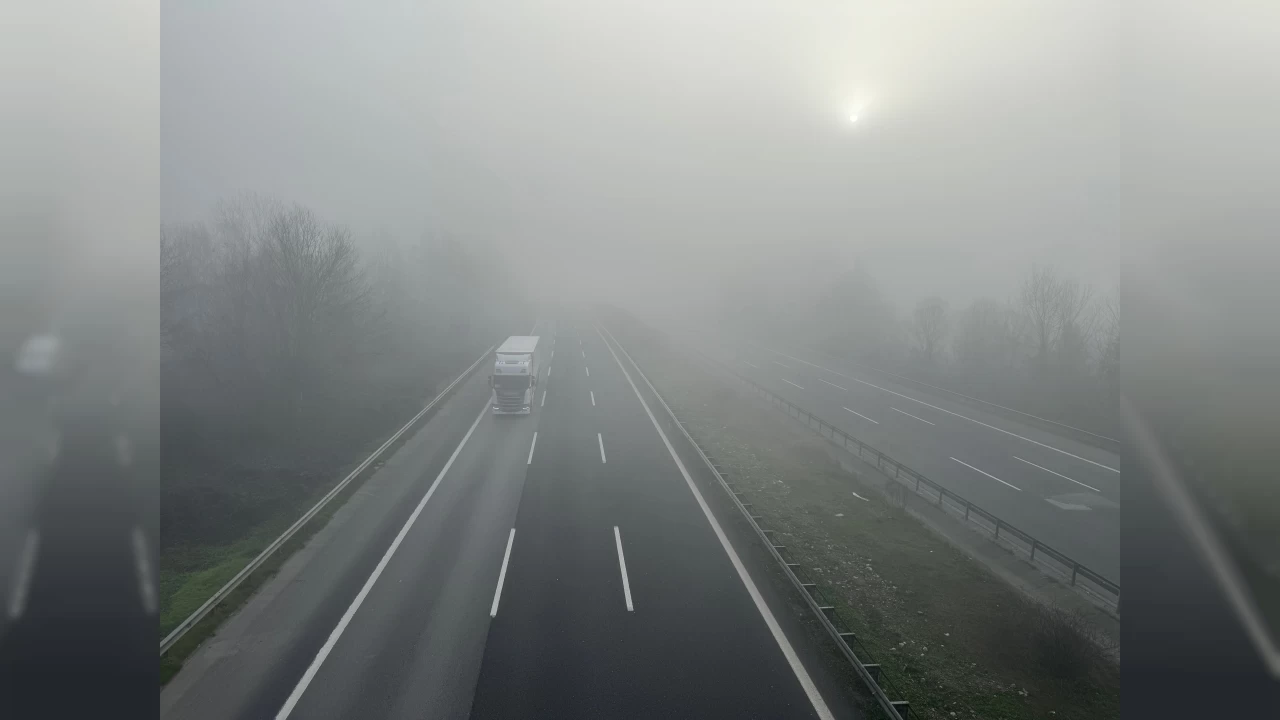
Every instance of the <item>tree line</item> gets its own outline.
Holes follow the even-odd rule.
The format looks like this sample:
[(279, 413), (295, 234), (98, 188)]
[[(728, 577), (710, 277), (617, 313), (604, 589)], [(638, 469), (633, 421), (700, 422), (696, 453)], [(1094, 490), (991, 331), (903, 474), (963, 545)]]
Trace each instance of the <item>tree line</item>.
[(358, 238), (346, 227), (325, 221), (309, 208), (256, 194), (245, 194), (217, 204), (209, 220), (162, 227), (160, 252), (162, 434), (164, 470), (164, 533), (174, 542), (230, 536), (311, 492), (370, 443), (410, 416), (440, 383), (458, 373), (499, 331), (518, 291), (504, 272), (500, 253), (486, 253), (484, 246), (432, 232), (407, 243), (385, 232)]
[[(889, 302), (870, 273), (861, 267), (844, 272), (809, 293), (791, 291), (775, 302), (764, 286), (736, 287), (726, 293), (723, 320), (768, 328), (773, 335), (805, 343), (865, 366), (889, 371), (975, 397), (1114, 437), (1117, 431), (1114, 401), (1119, 381), (1120, 319), (1118, 297), (1114, 292), (1104, 294), (1050, 266), (1032, 266), (1009, 298), (980, 297), (958, 310), (938, 296), (925, 297), (903, 314)], [(749, 306), (734, 300), (745, 297), (753, 298)]]

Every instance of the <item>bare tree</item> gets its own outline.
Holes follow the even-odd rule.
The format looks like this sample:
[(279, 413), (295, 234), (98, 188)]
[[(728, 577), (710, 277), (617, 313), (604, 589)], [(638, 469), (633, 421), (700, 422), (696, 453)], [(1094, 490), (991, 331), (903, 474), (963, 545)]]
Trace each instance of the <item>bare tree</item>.
[(1030, 274), (1022, 284), (1019, 297), (1021, 308), (1027, 319), (1035, 348), (1035, 356), (1043, 370), (1047, 365), (1051, 351), (1057, 341), (1061, 316), (1059, 305), (1061, 290), (1061, 282), (1055, 270), (1050, 267), (1033, 266)]
[(930, 297), (917, 304), (912, 317), (911, 334), (928, 365), (935, 365), (949, 329), (949, 313), (947, 304), (940, 297)]

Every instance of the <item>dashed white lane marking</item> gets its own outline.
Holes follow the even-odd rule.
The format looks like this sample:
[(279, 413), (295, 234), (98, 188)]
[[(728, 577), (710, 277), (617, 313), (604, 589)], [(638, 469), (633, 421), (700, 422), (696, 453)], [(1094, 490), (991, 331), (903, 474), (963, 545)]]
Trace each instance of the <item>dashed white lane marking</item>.
[(629, 612), (633, 612), (634, 610), (622, 545), (618, 526), (613, 526), (623, 586), (626, 607)]
[(498, 610), (500, 598), (503, 587), (514, 538), (515, 528), (510, 529), (508, 541), (501, 566), (494, 597), (491, 606), (491, 618), (495, 617)]
[(763, 369), (758, 366), (748, 361), (743, 360), (742, 362), (747, 365), (755, 369), (759, 370)]
[(602, 463), (606, 463), (605, 451), (603, 447), (602, 435), (598, 432), (598, 440), (601, 458)]
[(1013, 456), (1015, 459), (1044, 471), (1062, 478), (1076, 484), (1094, 491), (1101, 493), (1102, 491), (1094, 487), (1073, 479), (1062, 474), (1049, 469), (1021, 458), (1017, 456)]
[(837, 375), (932, 408), (1017, 438), (1049, 449), (1083, 461), (1112, 472), (1119, 474), (1120, 470), (1052, 446), (977, 420), (914, 398), (844, 374), (782, 353), (777, 353), (788, 358)]
[(276, 716), (276, 720), (286, 720), (347, 627), (385, 568), (444, 477), (489, 409), (485, 406), (482, 410), (401, 529), (376, 567), (346, 611)]
[(782, 378), (782, 381), (791, 385), (798, 388), (799, 389), (804, 390), (804, 388), (795, 383), (784, 378)]
[(950, 459), (1003, 484), (1015, 490), (1021, 491), (1022, 489), (998, 478), (993, 475), (962, 461), (952, 457)]
[(590, 374), (589, 367), (584, 367), (586, 374), (587, 377), (590, 377)]
[(820, 720), (835, 720), (833, 715), (766, 602), (688, 472), (626, 369), (611, 346), (597, 327), (597, 332), (615, 360), (642, 406), (685, 481), (743, 584), (804, 691)]
[(545, 405), (546, 393), (544, 389), (541, 399), (540, 403), (540, 407)]
[(777, 361), (772, 361), (774, 365), (775, 364), (787, 369), (795, 369), (791, 366), (789, 366)]
[(14, 580), (8, 601), (8, 614), (11, 619), (17, 619), (21, 617), (25, 610), (30, 584), (38, 554), (40, 542), (40, 536), (38, 531), (33, 528), (28, 530), (17, 563)]
[(869, 502), (869, 499), (866, 498), (860, 495), (855, 492), (852, 492), (853, 496), (861, 500)]
[(591, 403), (593, 407), (597, 405), (596, 404), (593, 391), (589, 391), (590, 395)]
[(912, 418), (930, 425), (935, 425), (935, 423), (929, 421), (914, 415), (906, 412), (895, 407), (890, 406), (890, 409)]
[(527, 465), (530, 464), (536, 447), (537, 431), (535, 431), (532, 440), (527, 462)]
[(843, 409), (874, 424), (879, 424), (878, 422), (868, 417), (850, 409), (842, 406), (842, 410)]
[(827, 384), (840, 390), (848, 392), (848, 389), (825, 380), (821, 378), (818, 378), (820, 382), (823, 382)]

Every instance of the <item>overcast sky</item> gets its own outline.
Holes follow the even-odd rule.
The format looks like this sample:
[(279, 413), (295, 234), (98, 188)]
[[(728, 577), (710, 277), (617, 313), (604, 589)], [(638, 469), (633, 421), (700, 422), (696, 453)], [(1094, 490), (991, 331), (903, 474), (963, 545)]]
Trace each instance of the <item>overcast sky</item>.
[(1117, 13), (1106, 0), (809, 0), (603, 1), (309, 0), (176, 0), (164, 4), (162, 18), (162, 217), (169, 222), (202, 219), (217, 198), (252, 189), (300, 202), (362, 234), (381, 229), (414, 238), (426, 229), (513, 242), (529, 251), (532, 270), (592, 289), (648, 286), (667, 273), (683, 284), (716, 270), (762, 269), (825, 273), (864, 261), (899, 306), (934, 292), (960, 304), (980, 294), (1006, 298), (1032, 262), (1051, 263), (1106, 290), (1118, 279), (1115, 172)]

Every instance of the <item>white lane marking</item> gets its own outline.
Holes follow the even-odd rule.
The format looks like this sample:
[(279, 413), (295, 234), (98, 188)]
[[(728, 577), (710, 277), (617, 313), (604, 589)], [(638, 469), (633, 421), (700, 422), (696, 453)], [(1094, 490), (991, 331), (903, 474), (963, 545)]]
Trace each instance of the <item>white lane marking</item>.
[(925, 420), (924, 419), (904, 411), (895, 407), (890, 406), (890, 409), (898, 412), (902, 414), (920, 421), (931, 425), (935, 425), (935, 423)]
[(276, 716), (276, 720), (284, 720), (288, 718), (312, 680), (356, 613), (429, 500), (481, 421), (490, 409), (486, 406), (480, 413), (451, 455), (433, 482), (401, 529), (376, 567), (346, 611)]
[(527, 462), (527, 465), (530, 464), (536, 447), (537, 431), (535, 431), (532, 440)]
[(549, 379), (551, 372), (551, 367), (549, 363), (547, 370), (547, 374), (546, 375), (547, 379)]
[(742, 362), (747, 365), (755, 369), (759, 370), (763, 369), (758, 366), (748, 361), (744, 360)]
[(1016, 490), (1021, 491), (1021, 489), (982, 470), (957, 459), (951, 456), (951, 459), (969, 468)]
[(586, 372), (586, 376), (589, 377), (590, 377), (589, 367), (585, 367), (584, 365), (584, 368)]
[(131, 544), (133, 550), (140, 597), (144, 610), (148, 615), (155, 614), (158, 608), (156, 591), (151, 570), (151, 566), (145, 534), (140, 526), (134, 526), (131, 535)]
[(597, 405), (596, 404), (593, 391), (589, 391), (590, 393), (591, 403), (593, 407)]
[(850, 409), (842, 406), (842, 410), (843, 409), (874, 424), (879, 424), (878, 422), (868, 417)]
[(602, 434), (598, 432), (598, 440), (601, 458), (602, 463), (606, 463), (606, 459), (605, 452), (603, 447)]
[(787, 383), (799, 389), (804, 390), (804, 388), (795, 383), (784, 378), (782, 378), (782, 381)]
[(777, 361), (771, 361), (775, 364), (778, 365), (787, 369), (795, 369), (791, 366), (789, 366), (784, 364)]
[(830, 382), (825, 380), (821, 378), (818, 378), (820, 382), (823, 382), (827, 384), (840, 390), (848, 392), (848, 389)]
[(16, 572), (9, 599), (8, 608), (9, 617), (16, 620), (21, 617), (24, 612), (40, 544), (40, 535), (36, 529), (30, 528), (26, 536), (17, 563)]
[(1032, 466), (1044, 471), (1062, 478), (1086, 488), (1101, 493), (1102, 491), (1094, 487), (1078, 481), (1059, 473), (1021, 458), (1017, 456), (1013, 456), (1015, 460), (1018, 460)]
[(586, 357), (585, 350), (583, 350), (582, 352), (582, 356), (585, 360)]
[[(626, 369), (609, 343), (605, 341), (606, 345), (640, 402), (651, 422), (676, 465), (745, 587), (796, 677), (800, 683), (820, 720), (834, 720), (834, 717), (780, 626), (712, 512)], [(604, 342), (604, 336), (597, 327), (597, 332)], [(630, 357), (623, 348), (623, 353)]]
[(546, 391), (545, 389), (542, 395), (540, 403), (540, 407), (545, 405)]
[(853, 491), (852, 495), (857, 498), (861, 500), (869, 502), (869, 499), (866, 498), (860, 495)]
[(1065, 503), (1052, 499), (1046, 499), (1046, 501), (1058, 507), (1063, 510), (1072, 511), (1087, 511), (1091, 509), (1088, 506), (1076, 504)]
[(614, 532), (624, 592), (626, 607), (629, 612), (633, 612), (634, 610), (624, 556), (620, 536), (620, 532), (618, 526), (614, 526)]
[(1119, 473), (1120, 470), (1052, 446), (977, 420), (888, 389), (800, 359), (777, 351), (773, 351), (785, 357), (869, 386), (935, 409), (1017, 438), (1086, 462), (1112, 472)]
[(500, 598), (504, 583), (509, 560), (512, 548), (515, 532), (515, 528), (511, 528), (503, 559), (491, 608), (491, 618), (495, 617), (498, 610)]

